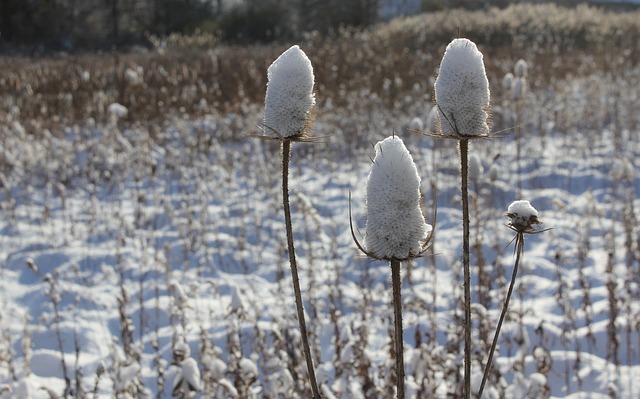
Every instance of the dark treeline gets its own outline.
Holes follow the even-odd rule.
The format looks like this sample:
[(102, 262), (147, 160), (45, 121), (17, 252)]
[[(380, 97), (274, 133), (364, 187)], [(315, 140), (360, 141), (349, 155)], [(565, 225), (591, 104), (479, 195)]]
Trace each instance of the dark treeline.
[(191, 34), (198, 31), (215, 34), (219, 39), (228, 43), (262, 43), (296, 38), (306, 31), (317, 30), (324, 32), (343, 26), (366, 26), (376, 22), (380, 0), (244, 0), (240, 2), (231, 2), (224, 0), (0, 0), (0, 45), (4, 48), (30, 48), (42, 51), (55, 50), (87, 50), (119, 48), (135, 45), (147, 45), (149, 35), (164, 36), (174, 33)]

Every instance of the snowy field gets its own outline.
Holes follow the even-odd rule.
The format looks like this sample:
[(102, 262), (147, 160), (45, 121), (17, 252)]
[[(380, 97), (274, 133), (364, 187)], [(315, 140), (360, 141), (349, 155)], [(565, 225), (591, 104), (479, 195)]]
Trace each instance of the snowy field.
[[(192, 357), (201, 375), (199, 398), (306, 398), (309, 392), (293, 297), (281, 200), (279, 144), (254, 138), (264, 113), (262, 104), (246, 104), (243, 113), (212, 113), (189, 119), (175, 118), (160, 128), (150, 129), (124, 120), (71, 126), (56, 134), (21, 121), (19, 108), (5, 116), (0, 135), (0, 398), (171, 398), (174, 380), (181, 375), (178, 356)], [(632, 398), (640, 396), (640, 175), (640, 67), (619, 73), (593, 72), (535, 84), (517, 101), (497, 76), (490, 79), (495, 138), (471, 142), (470, 152), (479, 165), (471, 171), (471, 244), (474, 360), (472, 385), (477, 389), (514, 264), (513, 233), (507, 227), (506, 208), (514, 199), (529, 199), (550, 231), (526, 237), (525, 252), (485, 397), (523, 398), (537, 384), (545, 385), (531, 398)], [(310, 339), (319, 381), (327, 398), (385, 398), (393, 396), (392, 315), (389, 264), (366, 259), (357, 251), (349, 229), (349, 195), (355, 224), (364, 229), (365, 184), (376, 142), (396, 132), (410, 150), (422, 180), (425, 216), (430, 224), (437, 206), (434, 246), (427, 256), (403, 265), (404, 335), (408, 398), (457, 397), (461, 394), (463, 366), (462, 235), (458, 155), (454, 142), (414, 133), (428, 130), (431, 89), (426, 83), (387, 108), (374, 92), (363, 90), (341, 107), (324, 97), (320, 85), (314, 135), (326, 137), (318, 143), (293, 143), (290, 187), (294, 234)], [(529, 80), (536, 83), (545, 71), (530, 62)]]

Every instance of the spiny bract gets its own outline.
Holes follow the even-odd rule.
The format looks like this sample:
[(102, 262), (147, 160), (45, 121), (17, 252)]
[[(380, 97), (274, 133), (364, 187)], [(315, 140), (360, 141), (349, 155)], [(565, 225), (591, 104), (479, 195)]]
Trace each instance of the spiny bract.
[(442, 134), (454, 136), (481, 136), (489, 133), (488, 118), (488, 112), (490, 97), (489, 86), (483, 61), (483, 56), (474, 43), (468, 39), (460, 38), (452, 41), (446, 48), (435, 84), (435, 91), (436, 103), (440, 111), (440, 126)]
[(366, 250), (377, 258), (403, 260), (420, 254), (422, 247), (432, 226), (426, 224), (420, 206), (420, 178), (411, 155), (400, 138), (393, 136), (377, 143), (375, 147), (376, 154), (368, 177), (366, 198), (367, 216), (365, 243)]
[(289, 137), (302, 135), (308, 127), (310, 111), (315, 104), (315, 97), (313, 93), (314, 77), (312, 65), (306, 54), (300, 49), (298, 45), (294, 45), (280, 55), (268, 68), (268, 80), (265, 101), (265, 109), (264, 122), (267, 134), (276, 132), (280, 137)]

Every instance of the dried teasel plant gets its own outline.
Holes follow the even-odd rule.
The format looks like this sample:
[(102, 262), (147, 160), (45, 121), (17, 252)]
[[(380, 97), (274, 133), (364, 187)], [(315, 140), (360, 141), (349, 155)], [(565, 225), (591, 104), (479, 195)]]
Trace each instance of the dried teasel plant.
[(540, 220), (538, 212), (527, 200), (519, 200), (511, 203), (505, 215), (510, 218), (510, 222), (505, 226), (516, 233), (511, 242), (515, 242), (515, 247), (514, 251), (516, 257), (514, 267), (510, 284), (504, 304), (493, 339), (487, 363), (485, 367), (481, 384), (477, 398), (481, 398), (491, 368), (493, 357), (502, 325), (508, 309), (511, 296), (513, 291), (520, 261), (524, 253), (524, 249), (525, 235), (536, 235), (551, 229), (538, 229), (544, 223)]
[(469, 163), (469, 141), (473, 139), (488, 138), (490, 131), (490, 120), (489, 116), (490, 100), (489, 84), (484, 65), (483, 56), (474, 42), (464, 38), (456, 38), (447, 46), (440, 65), (438, 75), (434, 85), (436, 105), (438, 109), (439, 133), (433, 136), (458, 140), (461, 168), (461, 189), (463, 220), (463, 240), (462, 251), (463, 255), (465, 319), (464, 326), (464, 398), (471, 398), (471, 303), (470, 276), (470, 225), (468, 183)]
[(404, 357), (400, 268), (402, 262), (421, 257), (428, 249), (434, 233), (434, 227), (426, 223), (420, 205), (420, 178), (411, 155), (400, 138), (393, 135), (375, 144), (376, 153), (367, 182), (367, 194), (366, 199), (367, 217), (364, 246), (357, 238), (351, 220), (351, 207), (349, 207), (351, 233), (354, 241), (359, 250), (372, 259), (390, 262), (391, 267), (394, 314), (394, 330), (396, 381), (396, 394), (399, 399), (405, 398), (405, 382)]
[(316, 142), (320, 139), (309, 135), (314, 119), (315, 106), (314, 81), (313, 67), (307, 55), (300, 49), (298, 45), (294, 45), (281, 54), (268, 68), (268, 80), (265, 101), (264, 128), (264, 135), (254, 136), (263, 139), (280, 141), (282, 152), (282, 191), (288, 249), (297, 313), (309, 380), (314, 399), (320, 399), (321, 397), (317, 382), (309, 343), (298, 273), (293, 236), (288, 183), (289, 165), (292, 142)]

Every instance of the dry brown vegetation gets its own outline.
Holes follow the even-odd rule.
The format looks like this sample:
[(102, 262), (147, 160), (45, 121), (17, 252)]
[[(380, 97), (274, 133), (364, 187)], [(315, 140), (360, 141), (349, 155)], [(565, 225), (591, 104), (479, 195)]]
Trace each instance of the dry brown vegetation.
[[(347, 108), (356, 107), (361, 98), (390, 107), (404, 107), (405, 103), (420, 100), (415, 95), (432, 91), (430, 80), (436, 72), (440, 54), (451, 39), (458, 36), (470, 37), (483, 51), (490, 81), (496, 85), (518, 58), (526, 58), (535, 69), (537, 80), (529, 83), (538, 87), (549, 84), (549, 78), (560, 80), (569, 75), (580, 75), (599, 71), (614, 73), (638, 63), (640, 56), (637, 44), (640, 39), (640, 12), (610, 13), (584, 6), (570, 9), (549, 4), (512, 6), (502, 10), (474, 11), (454, 10), (399, 19), (366, 31), (343, 30), (331, 38), (309, 33), (301, 45), (310, 56), (314, 65), (320, 101)], [(106, 107), (113, 102), (119, 102), (129, 108), (129, 122), (147, 125), (160, 125), (169, 118), (198, 116), (207, 113), (247, 112), (247, 104), (260, 104), (263, 98), (268, 64), (282, 51), (281, 47), (206, 47), (213, 40), (187, 40), (173, 40), (170, 47), (137, 53), (110, 53), (75, 55), (64, 54), (45, 58), (0, 58), (0, 118), (20, 112), (19, 118), (26, 127), (46, 120), (49, 128), (86, 123), (88, 118), (101, 122), (107, 120)], [(133, 84), (127, 80), (125, 70), (140, 68), (143, 72), (143, 83)]]

